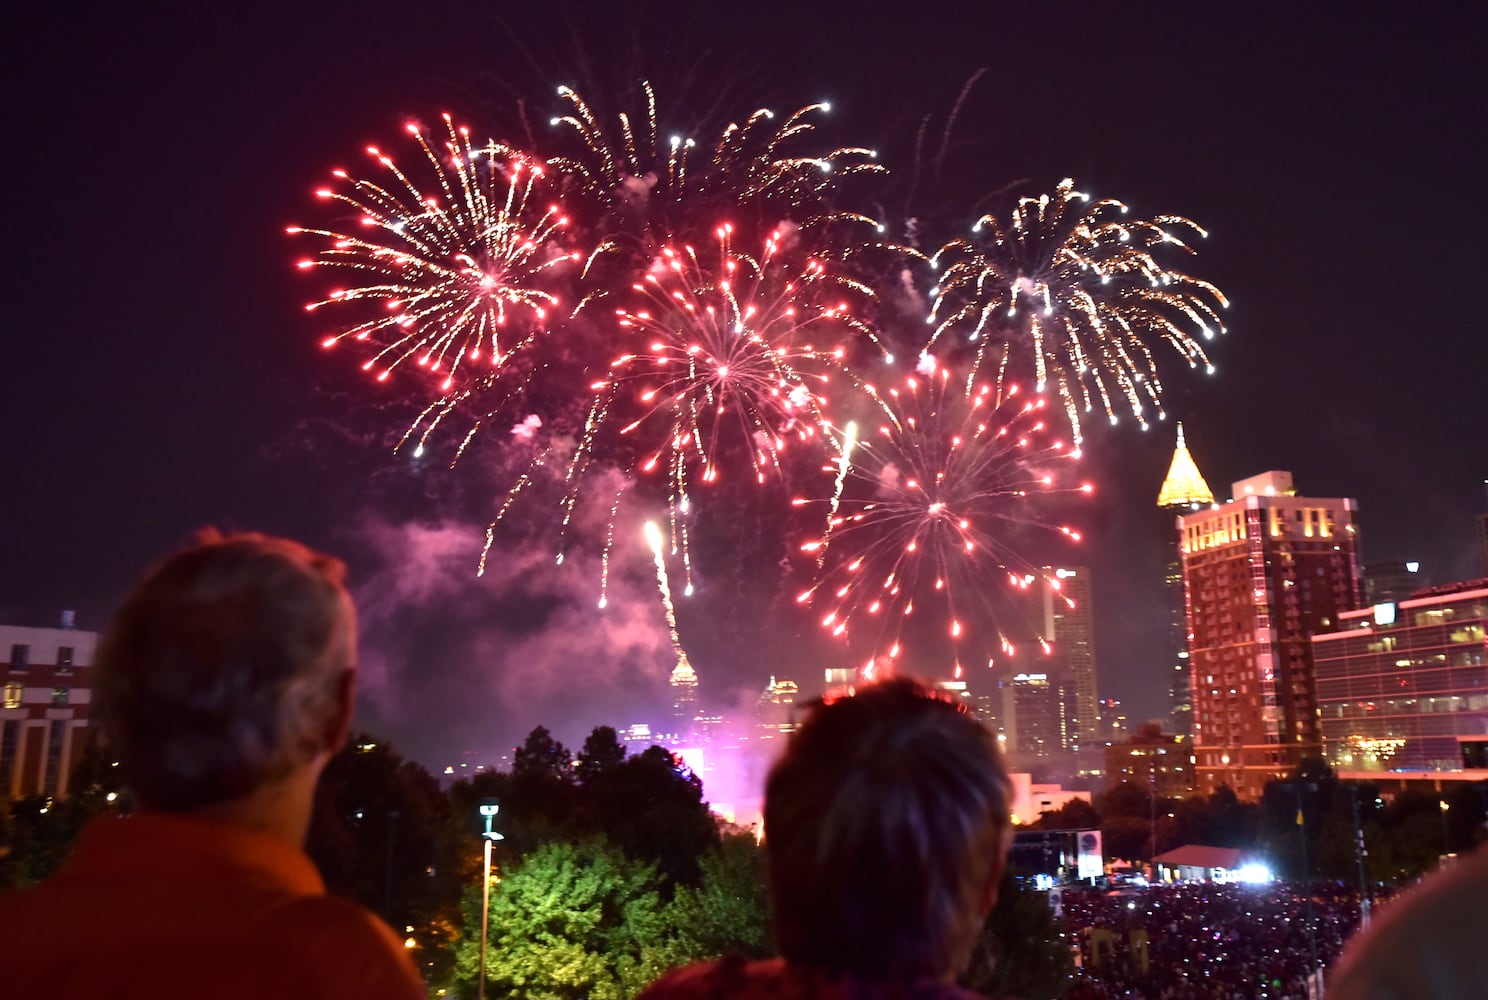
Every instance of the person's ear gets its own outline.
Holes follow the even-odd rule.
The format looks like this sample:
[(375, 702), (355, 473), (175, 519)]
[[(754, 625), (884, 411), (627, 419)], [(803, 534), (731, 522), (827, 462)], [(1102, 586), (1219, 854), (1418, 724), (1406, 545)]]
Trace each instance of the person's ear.
[(1010, 824), (1003, 827), (998, 836), (998, 847), (994, 852), (987, 870), (985, 883), (982, 887), (980, 899), (980, 913), (983, 918), (995, 907), (998, 897), (1001, 880), (1005, 870), (1007, 854), (1013, 839), (1013, 830)]
[(349, 737), (355, 701), (355, 668), (346, 668), (336, 677), (333, 710), (327, 717), (323, 735), (325, 749), (328, 755), (334, 755), (344, 747)]

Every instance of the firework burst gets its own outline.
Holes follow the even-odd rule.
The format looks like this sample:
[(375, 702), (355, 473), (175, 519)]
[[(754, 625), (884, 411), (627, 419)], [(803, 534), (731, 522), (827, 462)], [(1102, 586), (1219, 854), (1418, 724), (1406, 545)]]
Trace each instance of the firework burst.
[(383, 182), (352, 178), (345, 170), (334, 171), (337, 185), (316, 191), (319, 198), (343, 205), (353, 213), (348, 232), (327, 228), (290, 227), (289, 232), (317, 237), (323, 245), (316, 256), (298, 263), (304, 269), (326, 267), (345, 271), (354, 281), (306, 307), (313, 312), (329, 305), (358, 318), (322, 341), (326, 348), (347, 340), (370, 343), (374, 352), (361, 366), (381, 380), (409, 361), (433, 376), (436, 390), (446, 394), (504, 364), (518, 347), (531, 345), (560, 304), (561, 273), (583, 256), (564, 245), (568, 218), (560, 206), (545, 195), (546, 169), (541, 162), (494, 142), (475, 147), (467, 130), (444, 116), (448, 136), (437, 149), (416, 124), (406, 126), (427, 162), (427, 170), (406, 171), (375, 146), (367, 150), (391, 179)]
[[(849, 303), (872, 296), (867, 287), (834, 273), (821, 259), (789, 252), (790, 234), (777, 229), (756, 256), (734, 249), (731, 225), (715, 228), (716, 251), (701, 258), (693, 246), (663, 246), (630, 291), (635, 303), (614, 309), (618, 339), (632, 348), (611, 361), (607, 375), (589, 386), (595, 395), (574, 448), (560, 453), (566, 463), (561, 525), (566, 529), (585, 488), (586, 474), (595, 466), (619, 465), (630, 483), (664, 480), (671, 553), (681, 557), (688, 594), (693, 586), (687, 528), (695, 483), (711, 484), (747, 462), (753, 483), (761, 484), (780, 467), (790, 442), (831, 447), (827, 391), (835, 381), (855, 382), (843, 362), (860, 338), (874, 338), (874, 332), (855, 317)], [(526, 475), (516, 483), (493, 523), (498, 523), (531, 479)], [(552, 461), (561, 451), (548, 447), (534, 459), (534, 470)], [(611, 506), (612, 521), (623, 494)]]
[(813, 257), (791, 264), (782, 253), (783, 231), (771, 233), (757, 257), (733, 249), (731, 225), (717, 227), (717, 258), (704, 264), (691, 246), (663, 248), (633, 290), (644, 304), (615, 310), (619, 327), (644, 340), (642, 347), (613, 361), (611, 381), (597, 384), (595, 390), (634, 390), (633, 401), (640, 414), (620, 431), (661, 440), (637, 466), (647, 474), (662, 464), (684, 474), (694, 469), (705, 483), (720, 476), (719, 456), (729, 434), (743, 444), (757, 482), (763, 482), (789, 440), (830, 440), (824, 409), (833, 371), (840, 372), (854, 335), (875, 338), (873, 331), (853, 316), (847, 296), (872, 296), (866, 287), (832, 274), (822, 260)]
[(830, 110), (828, 102), (813, 103), (781, 118), (769, 109), (758, 109), (740, 122), (730, 122), (715, 138), (702, 141), (660, 128), (656, 96), (649, 83), (642, 83), (646, 106), (643, 115), (618, 114), (613, 125), (606, 125), (587, 101), (571, 87), (559, 87), (558, 94), (569, 106), (567, 113), (552, 118), (553, 125), (570, 128), (580, 144), (575, 155), (553, 157), (550, 164), (576, 180), (585, 194), (614, 212), (619, 230), (648, 248), (688, 230), (697, 220), (748, 207), (792, 215), (800, 224), (849, 219), (882, 227), (866, 216), (827, 209), (830, 195), (848, 175), (883, 172), (872, 149), (845, 146), (817, 153), (801, 153), (796, 146), (814, 131), (813, 118)]
[(1110, 198), (1093, 202), (1066, 178), (1052, 195), (1020, 199), (1006, 224), (987, 214), (973, 226), (974, 237), (946, 243), (931, 260), (941, 273), (930, 320), (935, 327), (930, 346), (951, 329), (965, 332), (965, 342), (974, 347), (973, 381), (991, 351), (997, 383), (1030, 367), (1039, 392), (1051, 382), (1062, 400), (1076, 443), (1082, 439), (1081, 416), (1101, 408), (1113, 424), (1123, 404), (1146, 429), (1149, 406), (1162, 416), (1160, 382), (1151, 343), (1166, 342), (1192, 367), (1214, 371), (1202, 342), (1226, 331), (1217, 311), (1229, 303), (1216, 286), (1161, 263), (1159, 254), (1195, 252), (1186, 240), (1207, 235), (1197, 224), (1179, 216), (1159, 216), (1151, 220), (1129, 220), (1127, 206)]
[(837, 491), (824, 502), (829, 511), (823, 533), (801, 547), (816, 560), (816, 581), (796, 599), (820, 610), (822, 627), (870, 651), (865, 670), (871, 674), (880, 662), (894, 663), (905, 650), (905, 630), (912, 617), (924, 618), (949, 643), (958, 677), (964, 648), (975, 644), (978, 654), (1013, 654), (1012, 640), (997, 623), (994, 592), (999, 581), (1018, 589), (1043, 574), (1013, 549), (1010, 536), (1020, 524), (1054, 530), (1078, 542), (1078, 531), (1045, 523), (1033, 509), (1038, 496), (1059, 492), (1091, 492), (1090, 485), (1065, 486), (1063, 465), (1079, 455), (1049, 435), (1044, 396), (1027, 397), (1010, 384), (999, 406), (991, 385), (974, 385), (968, 394), (945, 368), (936, 368), (882, 394), (865, 386), (878, 405), (871, 431), (849, 426), (837, 465)]

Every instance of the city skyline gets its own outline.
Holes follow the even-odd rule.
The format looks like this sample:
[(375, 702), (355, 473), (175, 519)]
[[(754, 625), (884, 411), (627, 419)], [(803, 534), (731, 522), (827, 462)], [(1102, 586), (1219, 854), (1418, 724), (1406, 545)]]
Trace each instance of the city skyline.
[[(602, 38), (607, 26), (556, 8), (508, 22), (475, 16), (460, 41), (425, 51), (370, 12), (347, 21), (326, 6), (282, 22), (267, 11), (238, 16), (200, 9), (147, 17), (112, 9), (84, 22), (33, 8), (20, 25), (20, 132), (39, 144), (21, 164), (17, 226), (31, 245), (12, 273), (14, 385), (1, 405), (13, 440), (0, 623), (49, 626), (68, 607), (95, 629), (143, 566), (205, 524), (292, 534), (348, 558), (363, 610), (370, 682), (362, 722), (433, 765), (467, 748), (498, 753), (540, 722), (571, 739), (599, 723), (622, 725), (647, 698), (664, 705), (673, 655), (643, 552), (621, 566), (609, 615), (593, 612), (589, 559), (563, 577), (536, 546), (513, 550), (509, 570), (481, 581), (473, 573), (492, 494), (489, 476), (392, 455), (405, 406), (320, 349), (283, 226), (306, 216), (313, 186), (369, 143), (396, 140), (406, 119), (453, 111), (483, 130), (511, 120), (517, 93), (545, 117), (560, 75), (622, 75), (564, 37)], [(1473, 518), (1483, 510), (1482, 355), (1467, 297), (1484, 205), (1459, 187), (1479, 87), (1468, 44), (1474, 22), (1345, 21), (1289, 10), (1283, 32), (1270, 16), (1201, 14), (1137, 23), (1092, 9), (1076, 42), (1012, 45), (1006, 10), (927, 23), (858, 10), (846, 21), (828, 6), (780, 21), (739, 14), (651, 19), (644, 58), (663, 102), (678, 106), (691, 59), (741, 67), (709, 102), (743, 108), (830, 98), (843, 136), (876, 144), (902, 184), (884, 213), (950, 232), (996, 204), (996, 191), (1049, 191), (1066, 175), (1143, 213), (1183, 213), (1210, 230), (1193, 265), (1234, 300), (1212, 378), (1166, 367), (1168, 422), (1092, 429), (1082, 472), (1097, 492), (1079, 516), (1087, 541), (1038, 562), (1091, 567), (1101, 696), (1121, 698), (1134, 722), (1167, 714), (1163, 556), (1149, 526), (1180, 418), (1194, 459), (1212, 485), (1288, 468), (1311, 495), (1358, 497), (1361, 562), (1416, 559), (1435, 584), (1477, 575)], [(773, 612), (773, 580), (713, 575), (702, 589), (738, 620), (706, 620), (681, 600), (678, 623), (706, 703), (751, 705), (769, 676), (832, 666), (808, 619)], [(370, 53), (393, 51), (396, 65), (358, 72)], [(526, 618), (554, 625), (547, 639), (523, 625)], [(107, 262), (80, 280), (83, 255)]]

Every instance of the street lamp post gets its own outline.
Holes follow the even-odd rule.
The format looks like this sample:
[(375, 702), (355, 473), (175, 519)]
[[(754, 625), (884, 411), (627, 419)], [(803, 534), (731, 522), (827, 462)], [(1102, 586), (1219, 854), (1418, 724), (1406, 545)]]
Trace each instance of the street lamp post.
[(1318, 976), (1318, 972), (1312, 892), (1307, 851), (1307, 835), (1302, 798), (1303, 789), (1314, 793), (1318, 787), (1314, 782), (1293, 782), (1282, 785), (1295, 793), (1297, 807), (1297, 822), (1301, 851), (1301, 859), (1304, 890), (1306, 894), (1306, 926), (1309, 949), (1309, 981)]
[(1150, 860), (1157, 856), (1156, 845), (1156, 763), (1154, 756), (1149, 755), (1148, 759), (1149, 771), (1149, 830), (1150, 834), (1149, 857), (1149, 867), (1155, 876), (1155, 861)]
[(502, 835), (493, 830), (493, 820), (499, 810), (499, 805), (492, 801), (484, 801), (479, 807), (479, 813), (484, 818), (483, 845), (483, 883), (481, 928), (477, 998), (483, 1000), (486, 977), (486, 965), (491, 871), (492, 863), (492, 847), (494, 842), (503, 839)]
[(1447, 814), (1451, 807), (1449, 803), (1443, 799), (1439, 801), (1442, 829), (1442, 838), (1443, 846), (1442, 853), (1444, 857), (1451, 853), (1450, 846), (1450, 837)]
[(1357, 796), (1361, 786), (1351, 785), (1349, 789), (1349, 796), (1356, 836), (1356, 855), (1360, 892), (1360, 929), (1367, 929), (1369, 925), (1371, 904), (1366, 876), (1365, 861), (1367, 854), (1367, 847), (1359, 815)]
[(1042, 835), (1043, 857), (1046, 874), (1053, 875), (1052, 869), (1054, 866), (1051, 861), (1050, 853), (1050, 834), (1048, 828), (1048, 818), (1052, 804), (1051, 800), (1041, 800), (1040, 825), (1043, 831)]

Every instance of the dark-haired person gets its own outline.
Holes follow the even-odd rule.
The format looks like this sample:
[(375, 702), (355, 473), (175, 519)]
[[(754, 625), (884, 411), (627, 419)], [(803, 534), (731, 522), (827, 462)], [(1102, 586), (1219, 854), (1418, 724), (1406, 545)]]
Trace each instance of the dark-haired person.
[(1327, 981), (1327, 996), (1341, 1000), (1478, 1000), (1488, 997), (1488, 904), (1488, 846), (1479, 846), (1473, 854), (1424, 878), (1421, 883), (1384, 904), (1373, 924), (1350, 939)]
[(870, 1000), (901, 997), (946, 1000), (975, 996), (953, 985), (995, 900), (1010, 833), (1010, 788), (992, 733), (958, 707), (917, 682), (895, 678), (812, 708), (767, 779), (764, 815), (766, 858), (774, 934), (782, 958), (756, 962), (728, 959), (675, 971), (651, 986), (638, 1000), (765, 997)]
[(426, 994), (405, 949), (388, 928), (354, 903), (327, 896), (320, 876), (303, 851), (318, 776), (347, 738), (355, 683), (355, 614), (339, 562), (291, 541), (255, 535), (220, 536), (212, 533), (153, 568), (128, 597), (103, 639), (95, 669), (94, 712), (140, 808), (136, 815), (99, 817), (87, 826), (68, 865), (40, 887), (0, 897), (0, 942), (4, 942), (3, 992), (7, 996), (65, 998), (422, 998)]

